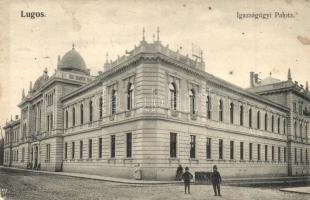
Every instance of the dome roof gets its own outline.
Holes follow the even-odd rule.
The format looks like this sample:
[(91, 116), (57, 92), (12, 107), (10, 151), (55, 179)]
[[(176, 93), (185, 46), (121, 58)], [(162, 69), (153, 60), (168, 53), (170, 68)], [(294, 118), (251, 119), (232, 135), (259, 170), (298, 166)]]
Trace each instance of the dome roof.
[(281, 82), (281, 80), (271, 77), (268, 77), (266, 78), (261, 81), (261, 85), (265, 85), (277, 83)]
[(58, 68), (62, 70), (71, 70), (85, 72), (87, 73), (88, 71), (86, 67), (85, 61), (84, 60), (80, 54), (75, 50), (74, 45), (72, 49), (73, 50), (68, 51), (62, 58), (59, 62), (58, 64)]
[(35, 81), (33, 89), (35, 91), (40, 88), (40, 87), (44, 85), (45, 81), (46, 83), (49, 78), (48, 74), (47, 73), (47, 69), (45, 69), (44, 72), (44, 74), (42, 75)]

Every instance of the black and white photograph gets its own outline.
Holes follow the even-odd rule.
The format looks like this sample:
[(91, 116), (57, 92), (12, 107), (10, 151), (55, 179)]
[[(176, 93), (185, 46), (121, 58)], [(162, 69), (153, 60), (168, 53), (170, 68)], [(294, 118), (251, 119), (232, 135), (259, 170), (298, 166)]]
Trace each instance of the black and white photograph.
[(310, 200), (310, 20), (310, 0), (121, 0), (0, 0), (0, 200), (77, 200), (82, 199), (115, 200), (214, 200), (218, 199), (235, 200)]

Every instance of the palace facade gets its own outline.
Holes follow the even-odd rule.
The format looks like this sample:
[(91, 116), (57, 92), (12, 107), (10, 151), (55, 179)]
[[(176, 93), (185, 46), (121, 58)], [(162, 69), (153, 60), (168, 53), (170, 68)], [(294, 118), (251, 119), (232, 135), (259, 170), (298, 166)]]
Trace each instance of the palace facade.
[(224, 177), (283, 176), (310, 175), (309, 157), (310, 95), (308, 84), (304, 87), (293, 81), (289, 70), (287, 80), (283, 81), (270, 77), (261, 80), (256, 73), (250, 72), (250, 88), (244, 89), (214, 76), (204, 71), (205, 64), (202, 58), (192, 59), (172, 50), (162, 44), (158, 37), (154, 42), (142, 41), (125, 55), (112, 62), (107, 60), (104, 66), (104, 71), (95, 76), (91, 76), (84, 60), (74, 47), (61, 58), (59, 57), (56, 71), (50, 77), (46, 69), (26, 94), (23, 90), (21, 101), (18, 105), (21, 111), (21, 117), (7, 123), (5, 127), (5, 148), (4, 165), (9, 166), (54, 171), (75, 172), (119, 177), (132, 178), (134, 167), (137, 163), (141, 164), (143, 179), (162, 180), (174, 179), (177, 165), (189, 166), (192, 172), (211, 171), (213, 164), (217, 165)]

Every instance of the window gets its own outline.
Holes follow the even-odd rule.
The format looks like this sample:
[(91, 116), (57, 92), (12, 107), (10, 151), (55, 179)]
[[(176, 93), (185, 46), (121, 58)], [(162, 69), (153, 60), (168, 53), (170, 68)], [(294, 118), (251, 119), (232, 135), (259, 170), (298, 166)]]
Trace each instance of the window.
[(88, 157), (91, 158), (92, 158), (92, 139), (89, 139), (88, 144)]
[(126, 136), (126, 156), (127, 158), (131, 158), (132, 156), (132, 133), (127, 133)]
[(278, 117), (278, 120), (277, 125), (278, 123), (277, 128), (278, 134), (280, 134), (280, 117)]
[(65, 114), (65, 125), (67, 129), (68, 127), (68, 111), (66, 109)]
[(299, 114), (302, 115), (302, 104), (299, 104)]
[(257, 160), (260, 160), (260, 144), (258, 144), (257, 147)]
[(287, 160), (286, 151), (286, 147), (284, 147), (283, 154), (284, 158), (284, 162), (288, 161)]
[[(50, 129), (50, 116), (48, 114), (47, 119), (47, 131), (51, 130)], [(25, 130), (25, 129), (24, 128), (24, 130)]]
[(72, 123), (74, 127), (75, 125), (75, 120), (76, 122), (75, 115), (75, 107), (73, 107), (72, 110)]
[(80, 144), (80, 159), (84, 158), (83, 157), (83, 141), (81, 139)]
[(286, 120), (284, 118), (283, 123), (283, 134), (286, 134)]
[(230, 103), (230, 123), (232, 123), (233, 125), (234, 121), (234, 104), (232, 103)]
[(300, 132), (299, 135), (300, 133), (300, 138), (302, 138), (303, 134), (302, 136), (302, 132), (303, 126), (302, 128), (302, 123), (300, 123), (299, 132)]
[(250, 107), (249, 112), (249, 128), (252, 128), (252, 110)]
[(102, 158), (102, 138), (99, 138), (98, 145), (98, 158)]
[(294, 151), (295, 163), (297, 163), (297, 149), (295, 147)]
[(80, 107), (80, 121), (82, 125), (84, 122), (84, 113), (83, 104), (81, 104)]
[(128, 83), (127, 92), (127, 110), (131, 110), (133, 107), (133, 90), (134, 88), (132, 83)]
[(53, 114), (51, 112), (50, 119), (50, 127), (51, 125), (50, 130), (54, 129), (53, 128)]
[(92, 122), (93, 120), (93, 105), (92, 101), (89, 101), (89, 121)]
[(304, 150), (300, 149), (300, 158), (301, 164), (303, 161), (303, 151)]
[(233, 160), (234, 158), (234, 141), (230, 141), (230, 159)]
[(23, 146), (22, 151), (22, 158), (21, 162), (24, 162), (25, 156), (25, 148)]
[(272, 161), (274, 161), (274, 146), (272, 146)]
[(219, 102), (219, 121), (223, 121), (223, 101), (222, 98)]
[(308, 149), (306, 149), (306, 154), (305, 159), (306, 157), (306, 161), (308, 164)]
[(253, 149), (253, 144), (251, 143), (249, 143), (249, 160), (252, 160), (254, 158), (252, 157), (253, 153), (252, 155)]
[(173, 111), (177, 110), (177, 92), (175, 83), (174, 82), (170, 84), (169, 87), (170, 91), (171, 105), (171, 110), (175, 110)]
[(190, 137), (190, 158), (195, 158), (196, 154), (196, 136), (192, 135)]
[(207, 138), (206, 151), (206, 155), (207, 159), (211, 159), (211, 138)]
[(65, 160), (67, 160), (67, 143), (65, 143), (65, 147), (64, 156)]
[(244, 158), (244, 143), (242, 142), (240, 142), (240, 160), (243, 160)]
[(281, 159), (281, 147), (278, 147), (278, 160), (280, 163)]
[(176, 158), (177, 156), (177, 134), (175, 133), (170, 133), (170, 157), (172, 158)]
[(243, 115), (244, 111), (243, 106), (242, 104), (240, 107), (240, 125), (243, 126)]
[(112, 90), (111, 101), (111, 113), (114, 114), (116, 113), (116, 90)]
[(293, 102), (293, 112), (297, 112), (296, 102)]
[(103, 99), (101, 96), (99, 99), (99, 115), (100, 119), (102, 119), (103, 113)]
[(211, 119), (211, 99), (209, 95), (207, 97), (206, 107), (207, 105), (207, 118), (210, 119)]
[(49, 162), (50, 160), (50, 144), (47, 144), (46, 147), (46, 161)]
[(268, 159), (268, 145), (265, 145), (265, 161), (269, 160)]
[(268, 116), (266, 112), (265, 114), (265, 131), (269, 130), (268, 129)]
[(223, 140), (221, 139), (219, 139), (219, 159), (223, 159)]
[(295, 120), (294, 125), (294, 134), (296, 140), (297, 138), (297, 122)]
[(272, 114), (271, 123), (271, 132), (274, 132), (274, 116)]
[(110, 156), (111, 158), (115, 158), (115, 135), (111, 135), (111, 149)]
[(257, 129), (260, 129), (260, 111), (258, 111), (257, 114)]
[(73, 160), (75, 157), (75, 142), (72, 142), (72, 145), (71, 156)]
[(195, 90), (193, 89), (191, 89), (189, 93), (190, 99), (190, 112), (191, 114), (195, 114), (196, 112), (195, 107), (195, 102), (196, 104), (195, 100), (196, 102)]

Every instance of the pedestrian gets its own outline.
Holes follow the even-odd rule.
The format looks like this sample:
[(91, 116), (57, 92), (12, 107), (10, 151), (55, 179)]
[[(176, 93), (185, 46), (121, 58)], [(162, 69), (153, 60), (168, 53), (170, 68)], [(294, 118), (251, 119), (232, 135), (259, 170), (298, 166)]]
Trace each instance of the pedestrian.
[(140, 163), (138, 163), (135, 168), (134, 174), (134, 178), (137, 180), (141, 180), (142, 178), (141, 170), (141, 166)]
[(188, 190), (188, 194), (190, 194), (190, 180), (193, 179), (193, 175), (189, 172), (189, 168), (187, 167), (185, 167), (185, 171), (182, 176), (182, 178), (184, 181), (185, 191), (185, 195)]
[(179, 165), (176, 172), (176, 180), (180, 181), (181, 180), (182, 180), (183, 169), (182, 165)]
[(217, 196), (221, 196), (220, 187), (220, 185), (222, 181), (220, 173), (217, 171), (217, 167), (215, 164), (213, 167), (213, 172), (211, 176), (211, 181), (213, 186), (214, 192), (215, 194), (213, 195)]

